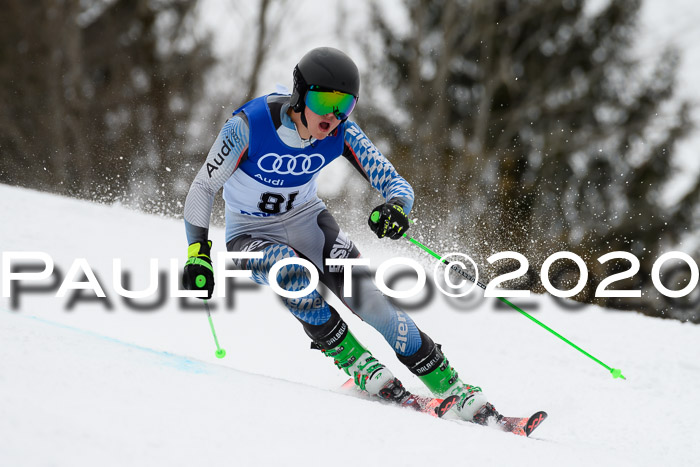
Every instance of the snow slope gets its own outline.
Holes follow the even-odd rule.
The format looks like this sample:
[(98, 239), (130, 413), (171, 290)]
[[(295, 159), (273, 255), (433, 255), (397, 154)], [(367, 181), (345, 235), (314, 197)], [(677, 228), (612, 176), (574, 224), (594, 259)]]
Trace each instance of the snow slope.
[[(438, 295), (412, 316), (442, 347), (465, 381), (483, 386), (501, 413), (520, 416), (544, 408), (551, 416), (530, 440), (453, 420), (435, 420), (420, 414), (340, 394), (336, 389), (346, 378), (320, 353), (308, 349), (308, 339), (271, 290), (253, 286), (234, 291), (234, 306), (227, 307), (223, 299), (212, 300), (217, 333), (228, 357), (218, 361), (205, 313), (183, 309), (175, 298), (149, 311), (138, 311), (118, 297), (112, 285), (112, 258), (122, 258), (136, 289), (147, 287), (148, 258), (156, 258), (164, 271), (173, 257), (182, 265), (185, 243), (182, 222), (136, 213), (118, 206), (103, 206), (0, 185), (0, 243), (3, 251), (43, 251), (52, 256), (63, 278), (75, 258), (85, 258), (107, 294), (111, 310), (102, 302), (79, 300), (69, 309), (70, 293), (62, 299), (51, 293), (21, 292), (17, 309), (8, 298), (0, 299), (0, 466), (244, 465), (467, 465), (630, 465), (699, 465), (700, 451), (694, 432), (700, 411), (696, 388), (700, 385), (700, 327), (589, 307), (577, 312), (566, 311), (545, 296), (516, 301), (543, 321), (612, 366), (621, 368), (629, 380), (613, 380), (604, 370), (516, 313), (496, 309), (493, 300), (482, 299), (460, 308)], [(341, 309), (354, 331), (411, 389), (420, 390), (420, 383), (400, 365), (377, 333)], [(399, 248), (362, 235), (354, 239), (376, 266)], [(223, 231), (212, 230), (215, 249), (223, 247)], [(421, 259), (421, 253), (405, 246), (403, 255)]]

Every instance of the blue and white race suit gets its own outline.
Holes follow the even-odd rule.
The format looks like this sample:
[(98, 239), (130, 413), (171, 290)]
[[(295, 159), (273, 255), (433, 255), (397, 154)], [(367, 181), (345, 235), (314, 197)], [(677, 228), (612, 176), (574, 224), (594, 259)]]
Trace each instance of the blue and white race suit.
[[(406, 213), (410, 212), (414, 198), (413, 190), (354, 122), (345, 120), (324, 140), (302, 140), (289, 116), (289, 96), (273, 94), (255, 99), (238, 108), (222, 128), (207, 157), (191, 186), (186, 200), (184, 213), (188, 243), (206, 241), (214, 197), (222, 187), (226, 208), (226, 242), (228, 251), (263, 251), (264, 258), (241, 261), (238, 267), (251, 269), (255, 282), (269, 284), (268, 272), (273, 264), (284, 258), (301, 257), (310, 260), (319, 271), (320, 280), (356, 314), (379, 331), (400, 357), (415, 354), (427, 337), (417, 328), (412, 319), (383, 296), (360, 267), (352, 279), (358, 283), (352, 298), (343, 298), (343, 268), (324, 265), (324, 258), (356, 258), (361, 255), (354, 244), (340, 228), (317, 195), (317, 179), (321, 170), (338, 157), (346, 158), (387, 201), (401, 205)], [(303, 324), (308, 334), (338, 313), (315, 291), (301, 299), (284, 299), (288, 308)], [(300, 265), (288, 265), (281, 269), (277, 279), (281, 288), (292, 291), (308, 286), (308, 275)]]

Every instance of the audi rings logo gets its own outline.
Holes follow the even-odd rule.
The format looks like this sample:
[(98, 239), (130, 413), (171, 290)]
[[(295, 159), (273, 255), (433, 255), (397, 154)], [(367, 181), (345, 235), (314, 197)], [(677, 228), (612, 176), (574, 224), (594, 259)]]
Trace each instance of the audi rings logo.
[(320, 153), (308, 155), (304, 154), (294, 155), (281, 155), (274, 153), (268, 153), (260, 158), (258, 162), (259, 169), (268, 173), (275, 173), (281, 175), (297, 175), (312, 174), (320, 170), (325, 165), (325, 159)]

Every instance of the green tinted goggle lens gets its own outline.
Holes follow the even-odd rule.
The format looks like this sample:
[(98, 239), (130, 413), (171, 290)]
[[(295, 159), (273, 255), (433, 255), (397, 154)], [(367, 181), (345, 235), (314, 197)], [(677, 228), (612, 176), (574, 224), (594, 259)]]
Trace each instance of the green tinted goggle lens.
[(324, 115), (332, 113), (340, 120), (347, 119), (354, 108), (357, 100), (353, 95), (336, 91), (317, 91), (309, 90), (306, 94), (305, 103), (310, 110), (319, 115)]

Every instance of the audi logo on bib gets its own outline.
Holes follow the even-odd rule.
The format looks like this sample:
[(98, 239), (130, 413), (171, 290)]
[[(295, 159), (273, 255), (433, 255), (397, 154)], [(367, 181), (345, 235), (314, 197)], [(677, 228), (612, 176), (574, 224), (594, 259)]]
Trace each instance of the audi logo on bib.
[(267, 153), (258, 160), (258, 168), (264, 172), (282, 175), (299, 175), (312, 174), (320, 170), (325, 165), (325, 159), (320, 153), (308, 155), (304, 154), (294, 155), (281, 155), (274, 153)]

